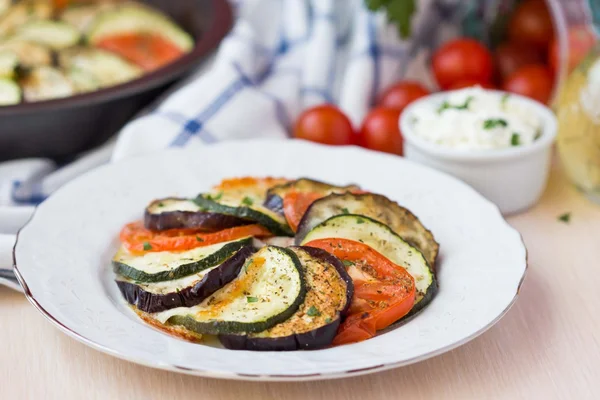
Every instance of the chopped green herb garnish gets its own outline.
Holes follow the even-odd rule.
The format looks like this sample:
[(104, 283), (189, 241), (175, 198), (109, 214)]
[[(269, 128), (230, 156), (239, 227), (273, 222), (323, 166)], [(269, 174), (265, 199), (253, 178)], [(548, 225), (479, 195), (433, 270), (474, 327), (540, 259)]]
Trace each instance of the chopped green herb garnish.
[(162, 202), (160, 202), (156, 205), (159, 207), (163, 207), (164, 205), (164, 203)]
[(243, 204), (249, 206), (253, 205), (253, 201), (249, 196), (248, 198), (247, 196), (243, 198), (242, 203)]
[(502, 119), (488, 119), (484, 121), (483, 128), (487, 130), (492, 129), (499, 127), (504, 127), (508, 126), (508, 124), (506, 120)]
[(256, 297), (251, 296), (247, 296), (247, 302), (250, 303), (258, 302), (258, 298)]
[(361, 218), (357, 218), (356, 221), (357, 224), (362, 224), (366, 221), (365, 220)]
[(333, 320), (329, 317), (328, 316), (325, 320), (326, 323), (331, 323), (332, 321)]
[(558, 217), (558, 220), (565, 223), (569, 223), (571, 218), (571, 213), (569, 212), (563, 214)]
[(534, 141), (540, 138), (542, 134), (543, 133), (539, 130), (538, 130), (535, 135), (534, 137)]
[(351, 261), (347, 260), (344, 260), (342, 261), (343, 263), (346, 267), (351, 267), (349, 266), (355, 265), (355, 263)]
[(514, 132), (511, 137), (511, 145), (514, 146), (519, 146), (520, 144), (520, 136), (518, 133)]
[(217, 200), (221, 199), (222, 195), (223, 197), (223, 192), (220, 192), (218, 193), (212, 197), (212, 200)]
[(197, 236), (196, 239), (198, 242), (204, 242), (204, 239), (200, 237)]
[(349, 208), (344, 207), (340, 210), (344, 213), (342, 214), (348, 214), (350, 213), (348, 209)]
[(143, 250), (146, 251), (152, 250), (152, 247), (150, 243), (148, 242), (144, 242), (143, 245)]
[(438, 113), (440, 113), (448, 109), (466, 110), (469, 109), (469, 106), (472, 100), (473, 100), (473, 96), (469, 96), (462, 105), (453, 105), (448, 102), (449, 101), (444, 101), (440, 107), (438, 109)]
[(505, 94), (501, 97), (501, 103), (502, 107), (504, 107), (510, 96), (511, 95), (507, 93)]
[(309, 316), (313, 317), (316, 316), (320, 316), (321, 314), (319, 310), (313, 305), (308, 309), (306, 314)]

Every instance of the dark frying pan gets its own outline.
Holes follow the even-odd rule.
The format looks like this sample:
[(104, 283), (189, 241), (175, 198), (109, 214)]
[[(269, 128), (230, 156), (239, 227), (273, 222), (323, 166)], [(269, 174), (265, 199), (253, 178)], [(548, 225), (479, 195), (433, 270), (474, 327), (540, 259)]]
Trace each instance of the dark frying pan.
[(48, 157), (59, 161), (66, 160), (77, 153), (91, 148), (103, 142), (113, 135), (135, 114), (176, 81), (187, 75), (202, 62), (205, 56), (216, 47), (232, 26), (231, 8), (226, 0), (145, 0), (144, 2), (156, 7), (172, 17), (178, 24), (195, 37), (196, 45), (192, 51), (171, 64), (131, 82), (93, 92), (60, 99), (0, 107), (0, 161), (17, 158), (30, 157)]

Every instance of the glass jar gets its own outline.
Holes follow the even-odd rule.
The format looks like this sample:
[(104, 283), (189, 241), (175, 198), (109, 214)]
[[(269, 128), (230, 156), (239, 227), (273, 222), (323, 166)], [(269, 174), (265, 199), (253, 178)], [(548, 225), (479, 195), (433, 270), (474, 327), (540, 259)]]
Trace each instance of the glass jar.
[(558, 121), (558, 148), (561, 161), (567, 174), (577, 187), (593, 200), (600, 203), (600, 43), (596, 45), (586, 58), (569, 75), (562, 86), (554, 105)]

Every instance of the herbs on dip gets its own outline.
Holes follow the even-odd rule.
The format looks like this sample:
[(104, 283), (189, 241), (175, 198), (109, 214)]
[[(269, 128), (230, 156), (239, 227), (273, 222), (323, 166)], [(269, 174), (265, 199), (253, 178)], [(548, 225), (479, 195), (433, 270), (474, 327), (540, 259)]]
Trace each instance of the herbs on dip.
[(451, 93), (439, 103), (432, 103), (424, 102), (414, 109), (412, 122), (415, 134), (428, 141), (448, 147), (473, 150), (496, 149), (529, 145), (539, 138), (542, 128), (541, 121), (533, 109), (509, 94), (499, 95), (498, 93), (477, 87), (460, 90)]

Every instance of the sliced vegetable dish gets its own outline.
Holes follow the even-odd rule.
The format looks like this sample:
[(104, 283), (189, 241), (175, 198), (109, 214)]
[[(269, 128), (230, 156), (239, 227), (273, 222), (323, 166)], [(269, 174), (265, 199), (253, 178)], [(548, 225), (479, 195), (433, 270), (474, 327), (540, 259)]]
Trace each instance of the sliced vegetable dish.
[(143, 220), (126, 223), (118, 234), (121, 245), (112, 261), (118, 287), (129, 306), (147, 323), (165, 332), (198, 343), (215, 336), (227, 349), (259, 351), (287, 351), (319, 349), (359, 342), (374, 337), (382, 330), (397, 326), (426, 307), (434, 299), (438, 286), (434, 270), (439, 246), (433, 236), (410, 211), (384, 196), (366, 191), (356, 185), (334, 185), (307, 178), (297, 179), (243, 177), (224, 180), (210, 190), (189, 198), (168, 197), (152, 200), (145, 209)]

